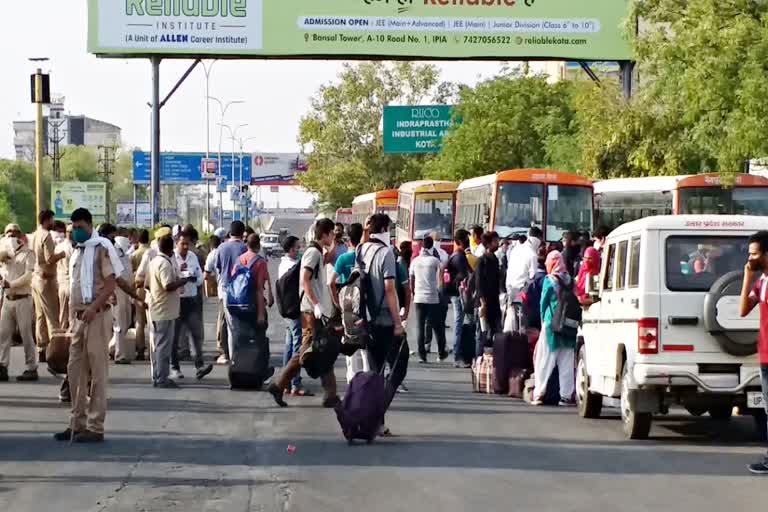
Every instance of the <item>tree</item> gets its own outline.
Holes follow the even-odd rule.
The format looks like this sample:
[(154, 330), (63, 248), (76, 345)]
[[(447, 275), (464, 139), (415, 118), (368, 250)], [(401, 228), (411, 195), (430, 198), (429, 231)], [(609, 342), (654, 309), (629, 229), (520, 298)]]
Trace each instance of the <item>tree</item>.
[(635, 44), (636, 52), (646, 84), (648, 95), (663, 119), (673, 120), (683, 127), (687, 141), (702, 152), (715, 169), (726, 174), (739, 172), (746, 159), (768, 155), (768, 104), (764, 101), (768, 94), (768, 84), (764, 78), (768, 69), (768, 3), (754, 0), (643, 0), (634, 3), (634, 14), (645, 22)]
[(34, 229), (36, 213), (35, 208), (35, 173), (34, 166), (26, 162), (10, 160), (0, 160), (0, 229), (4, 228), (7, 223), (13, 222), (18, 223), (23, 231), (30, 232)]
[(570, 103), (575, 85), (567, 81), (549, 85), (544, 76), (523, 76), (515, 71), (481, 83), (474, 88), (463, 88), (454, 115), (462, 120), (454, 127), (445, 139), (442, 153), (427, 165), (428, 174), (433, 177), (457, 181), (510, 168), (555, 167), (565, 170), (575, 170), (576, 160), (573, 151), (573, 129), (574, 113)]
[(353, 198), (357, 195), (373, 191), (397, 187), (402, 183), (421, 177), (423, 164), (428, 157), (420, 155), (396, 155), (383, 153), (382, 117), (384, 106), (392, 104), (417, 104), (451, 96), (459, 86), (438, 84), (438, 70), (433, 66), (402, 62), (391, 63), (377, 62), (366, 62), (354, 65), (345, 65), (337, 83), (322, 86), (312, 100), (310, 112), (301, 119), (299, 141), (304, 148), (310, 150), (309, 169), (300, 179), (303, 186), (318, 194), (319, 207), (330, 210), (350, 205)]

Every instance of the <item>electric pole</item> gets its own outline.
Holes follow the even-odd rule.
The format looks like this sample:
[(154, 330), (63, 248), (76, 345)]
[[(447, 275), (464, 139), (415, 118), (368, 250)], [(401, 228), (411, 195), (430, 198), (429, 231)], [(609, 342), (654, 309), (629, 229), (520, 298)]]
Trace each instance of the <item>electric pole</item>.
[(111, 177), (114, 173), (114, 169), (116, 158), (116, 153), (117, 147), (114, 145), (98, 145), (99, 155), (99, 163), (101, 166), (104, 180), (106, 184), (105, 204), (105, 218), (106, 222), (111, 222)]

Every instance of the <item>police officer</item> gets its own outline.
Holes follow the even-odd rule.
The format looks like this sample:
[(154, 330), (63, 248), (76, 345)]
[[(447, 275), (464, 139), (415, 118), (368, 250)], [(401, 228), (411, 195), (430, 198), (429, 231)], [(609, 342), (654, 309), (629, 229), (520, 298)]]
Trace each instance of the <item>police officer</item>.
[(34, 254), (22, 240), (22, 232), (17, 224), (9, 224), (4, 231), (6, 237), (2, 242), (0, 253), (0, 261), (4, 270), (1, 282), (4, 290), (4, 298), (0, 312), (0, 382), (8, 381), (8, 374), (11, 340), (17, 325), (23, 342), (25, 356), (26, 370), (15, 379), (19, 381), (38, 381), (36, 352), (32, 330), (33, 308), (31, 293), (32, 272), (34, 268)]
[(70, 428), (54, 435), (55, 440), (85, 443), (103, 442), (104, 437), (104, 424), (107, 402), (106, 398), (108, 355), (108, 342), (112, 335), (113, 318), (109, 306), (109, 300), (115, 293), (117, 278), (122, 272), (122, 265), (112, 245), (106, 240), (93, 236), (93, 217), (87, 209), (79, 208), (73, 212), (71, 218), (73, 225), (72, 237), (77, 246), (72, 256), (70, 303), (73, 324), (72, 329), (73, 335), (68, 366), (68, 374), (73, 400)]
[(45, 350), (49, 343), (49, 334), (59, 328), (59, 299), (58, 295), (56, 263), (66, 256), (55, 253), (55, 244), (51, 233), (54, 223), (54, 212), (50, 210), (44, 210), (38, 214), (39, 227), (34, 234), (32, 249), (35, 256), (34, 274), (32, 280), (32, 294), (35, 310), (35, 324), (37, 341), (41, 362), (45, 362)]

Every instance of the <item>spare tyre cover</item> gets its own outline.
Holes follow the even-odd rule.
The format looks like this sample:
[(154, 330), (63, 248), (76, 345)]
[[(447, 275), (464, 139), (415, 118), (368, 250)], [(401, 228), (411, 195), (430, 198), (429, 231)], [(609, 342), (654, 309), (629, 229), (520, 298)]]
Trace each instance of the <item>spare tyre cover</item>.
[(714, 283), (705, 297), (703, 319), (705, 328), (716, 340), (726, 353), (736, 356), (748, 356), (757, 353), (757, 339), (758, 333), (757, 329), (740, 329), (721, 325), (718, 319), (718, 306), (724, 300), (733, 301), (733, 297), (740, 298), (744, 275), (743, 271), (735, 271), (724, 275)]

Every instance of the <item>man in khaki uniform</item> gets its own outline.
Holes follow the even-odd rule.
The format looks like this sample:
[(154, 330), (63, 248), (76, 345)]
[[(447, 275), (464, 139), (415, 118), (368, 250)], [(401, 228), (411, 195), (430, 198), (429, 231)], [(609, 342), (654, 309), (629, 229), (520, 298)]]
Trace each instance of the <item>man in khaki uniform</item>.
[(93, 237), (92, 216), (88, 210), (80, 208), (73, 212), (71, 218), (73, 225), (72, 237), (77, 246), (72, 256), (70, 302), (73, 335), (68, 366), (68, 374), (72, 395), (70, 428), (54, 435), (55, 440), (85, 443), (102, 442), (104, 438), (104, 424), (107, 403), (106, 395), (108, 358), (108, 342), (112, 335), (113, 318), (108, 304), (116, 289), (116, 276), (122, 272), (122, 266), (111, 244), (98, 236)]
[(59, 301), (56, 278), (57, 278), (56, 263), (65, 256), (55, 253), (55, 244), (50, 232), (54, 223), (54, 212), (45, 209), (38, 216), (39, 226), (34, 236), (32, 249), (35, 255), (35, 264), (32, 282), (32, 293), (35, 309), (35, 324), (37, 341), (41, 362), (45, 362), (45, 350), (49, 342), (49, 334), (53, 331), (59, 329)]
[(9, 381), (8, 371), (10, 356), (11, 340), (17, 325), (23, 341), (26, 369), (22, 375), (17, 376), (16, 381), (38, 381), (36, 350), (32, 330), (33, 306), (30, 289), (34, 264), (34, 254), (21, 240), (22, 233), (18, 225), (9, 223), (4, 232), (6, 237), (2, 242), (2, 249), (0, 249), (0, 261), (3, 267), (2, 280), (5, 295), (0, 313), (0, 382)]
[(60, 310), (59, 317), (59, 322), (61, 330), (68, 330), (70, 325), (69, 313), (70, 281), (70, 259), (74, 249), (71, 240), (71, 224), (67, 229), (67, 238), (56, 245), (55, 254), (63, 254), (64, 258), (58, 261), (56, 265), (57, 271), (57, 280), (59, 303)]
[[(150, 250), (149, 236), (149, 232), (144, 229), (139, 234), (139, 246), (131, 256), (131, 264), (135, 279), (135, 285), (137, 293), (142, 300), (146, 300), (146, 290), (144, 286), (144, 281), (140, 281), (139, 270), (143, 258), (146, 252)], [(136, 359), (140, 361), (145, 360), (146, 342), (147, 313), (145, 309), (141, 307), (136, 307), (136, 315), (135, 319), (136, 327), (136, 350), (137, 354)]]

